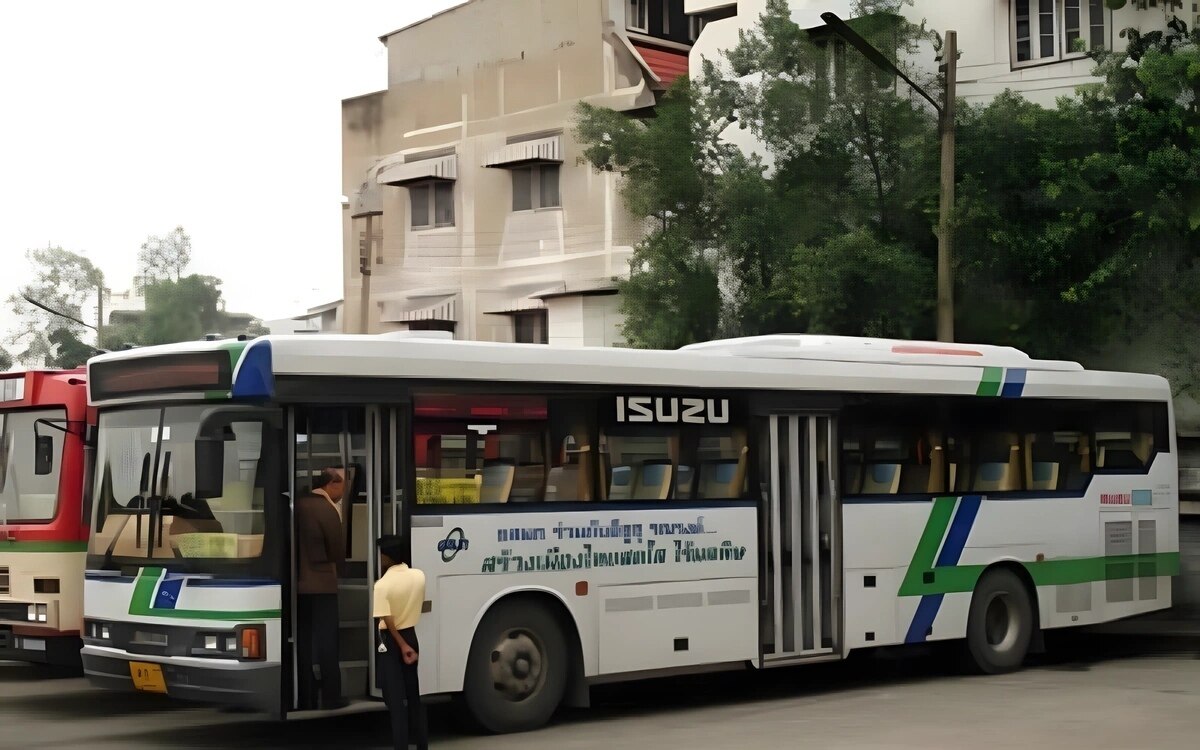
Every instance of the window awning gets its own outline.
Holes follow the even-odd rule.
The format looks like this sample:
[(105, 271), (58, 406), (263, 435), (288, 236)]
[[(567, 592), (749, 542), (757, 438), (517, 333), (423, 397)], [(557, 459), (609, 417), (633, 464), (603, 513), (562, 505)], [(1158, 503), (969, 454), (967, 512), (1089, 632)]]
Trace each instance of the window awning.
[(381, 162), (377, 172), (377, 183), (396, 186), (401, 186), (416, 182), (433, 179), (450, 180), (457, 180), (457, 154), (451, 153), (436, 156), (410, 155), (396, 155)]
[(655, 79), (661, 88), (669, 88), (678, 77), (689, 73), (689, 58), (686, 52), (672, 50), (648, 44), (638, 40), (633, 40), (632, 45), (637, 55)]
[(555, 135), (546, 137), (521, 141), (507, 144), (502, 148), (488, 153), (484, 163), (485, 167), (507, 168), (529, 164), (540, 163), (559, 163), (563, 161), (562, 156), (561, 135)]
[(387, 300), (380, 302), (380, 321), (398, 323), (428, 320), (450, 322), (457, 322), (457, 294), (433, 296), (416, 296), (401, 300)]

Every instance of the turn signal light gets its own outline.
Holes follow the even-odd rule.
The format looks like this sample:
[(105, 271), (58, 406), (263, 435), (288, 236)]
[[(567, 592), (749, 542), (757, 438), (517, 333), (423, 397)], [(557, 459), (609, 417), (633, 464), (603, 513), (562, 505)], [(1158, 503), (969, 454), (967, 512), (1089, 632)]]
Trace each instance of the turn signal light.
[(241, 649), (241, 659), (246, 660), (260, 660), (264, 658), (263, 637), (263, 633), (261, 627), (247, 627), (241, 631), (240, 637)]

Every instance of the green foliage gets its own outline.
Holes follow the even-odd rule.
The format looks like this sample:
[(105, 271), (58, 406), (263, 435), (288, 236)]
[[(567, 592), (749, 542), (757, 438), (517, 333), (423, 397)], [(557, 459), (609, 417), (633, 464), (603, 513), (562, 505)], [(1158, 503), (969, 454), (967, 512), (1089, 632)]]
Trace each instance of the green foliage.
[(106, 347), (114, 349), (127, 345), (144, 346), (199, 340), (208, 334), (235, 335), (239, 333), (258, 336), (265, 331), (259, 321), (254, 321), (247, 331), (233, 331), (232, 317), (225, 312), (220, 289), (221, 280), (210, 276), (192, 274), (177, 280), (166, 280), (153, 282), (144, 287), (145, 311), (135, 317), (134, 321), (109, 327), (105, 334)]
[[(932, 115), (909, 99), (895, 96), (890, 81), (849, 55), (832, 89), (827, 74), (832, 50), (828, 40), (813, 39), (792, 21), (785, 1), (771, 0), (762, 18), (728, 54), (727, 67), (705, 60), (702, 75), (694, 84), (682, 78), (660, 101), (653, 118), (643, 121), (587, 105), (580, 106), (577, 132), (592, 166), (623, 174), (623, 196), (632, 215), (654, 220), (648, 236), (637, 248), (622, 288), (626, 340), (634, 347), (675, 347), (705, 338), (807, 330), (853, 333), (924, 330), (922, 302), (934, 291), (929, 273), (911, 273), (931, 259), (935, 243), (927, 217), (936, 196), (936, 140)], [(910, 52), (928, 34), (893, 14), (859, 20), (859, 31), (897, 54)], [(867, 289), (886, 289), (899, 277), (905, 285), (928, 285), (880, 314), (835, 304), (831, 300)], [(839, 252), (854, 252), (864, 263), (831, 279), (825, 259)], [(724, 137), (736, 127), (749, 129), (765, 152), (745, 154)], [(900, 0), (863, 2), (865, 12), (898, 9)]]
[(13, 368), (14, 362), (12, 356), (7, 351), (0, 347), (0, 372), (7, 371)]
[(179, 226), (162, 236), (150, 235), (142, 245), (138, 255), (139, 274), (145, 283), (156, 281), (180, 281), (191, 259), (191, 239), (182, 226)]
[[(82, 364), (90, 353), (75, 345), (83, 336), (86, 327), (79, 322), (94, 318), (94, 313), (85, 307), (93, 303), (104, 280), (101, 271), (84, 256), (59, 247), (50, 246), (27, 251), (26, 258), (34, 272), (34, 280), (7, 299), (17, 323), (10, 333), (7, 343), (14, 348), (14, 359), (25, 367), (49, 366), (72, 367)], [(26, 297), (62, 314), (57, 315), (30, 304)], [(74, 321), (62, 316), (70, 316)]]

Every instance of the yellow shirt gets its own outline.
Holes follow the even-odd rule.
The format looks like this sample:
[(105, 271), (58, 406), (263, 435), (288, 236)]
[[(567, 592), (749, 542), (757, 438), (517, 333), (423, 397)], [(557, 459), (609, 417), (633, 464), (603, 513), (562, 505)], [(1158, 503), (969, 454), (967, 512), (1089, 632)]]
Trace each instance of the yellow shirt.
[[(409, 568), (407, 564), (399, 563), (390, 567), (375, 585), (373, 597), (373, 617), (378, 618), (389, 616), (394, 617), (397, 630), (416, 626), (421, 613), (425, 594), (425, 576), (422, 571)], [(386, 630), (386, 625), (380, 619), (379, 630)]]

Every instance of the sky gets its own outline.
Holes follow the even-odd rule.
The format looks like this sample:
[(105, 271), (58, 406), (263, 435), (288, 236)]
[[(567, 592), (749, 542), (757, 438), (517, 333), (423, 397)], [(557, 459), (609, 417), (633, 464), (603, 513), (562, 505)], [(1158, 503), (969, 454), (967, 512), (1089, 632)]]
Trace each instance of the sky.
[[(280, 0), (120, 0), (116, 2), (40, 0), (0, 3), (0, 299), (5, 299), (31, 276), (24, 251), (52, 244), (86, 255), (103, 270), (110, 290), (127, 291), (136, 271), (136, 254), (147, 236), (183, 226), (193, 240), (192, 272), (220, 277), (228, 311), (247, 312), (265, 320), (288, 317), (342, 297), (340, 100), (386, 88), (386, 54), (377, 37), (462, 2), (458, 0), (307, 0), (303, 3)], [(0, 306), (0, 337), (5, 338), (14, 318), (7, 304)]]

